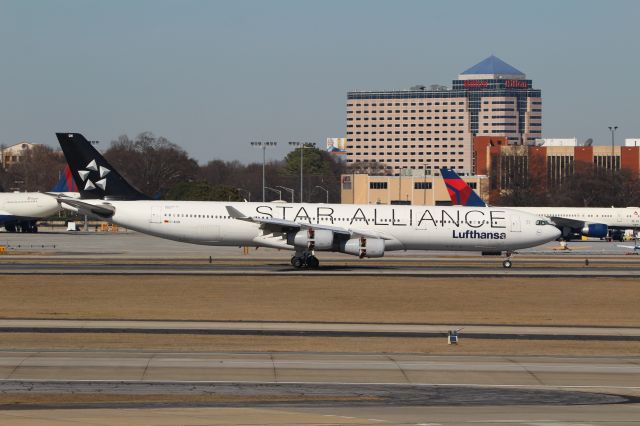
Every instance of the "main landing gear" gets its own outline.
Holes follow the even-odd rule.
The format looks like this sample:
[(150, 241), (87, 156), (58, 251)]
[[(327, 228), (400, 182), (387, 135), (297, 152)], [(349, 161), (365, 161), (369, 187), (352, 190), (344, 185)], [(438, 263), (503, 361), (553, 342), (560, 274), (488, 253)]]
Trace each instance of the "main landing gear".
[(297, 252), (291, 259), (291, 264), (294, 268), (298, 269), (303, 268), (307, 268), (314, 269), (319, 267), (319, 262), (318, 257), (314, 256), (312, 252), (308, 252)]

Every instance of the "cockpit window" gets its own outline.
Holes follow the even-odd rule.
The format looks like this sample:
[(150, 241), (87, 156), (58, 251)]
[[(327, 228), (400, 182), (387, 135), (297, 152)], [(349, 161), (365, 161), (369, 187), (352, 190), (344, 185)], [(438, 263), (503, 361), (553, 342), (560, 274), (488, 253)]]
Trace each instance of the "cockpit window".
[(544, 220), (537, 220), (536, 223), (536, 225), (540, 226), (549, 225), (551, 224), (548, 221)]

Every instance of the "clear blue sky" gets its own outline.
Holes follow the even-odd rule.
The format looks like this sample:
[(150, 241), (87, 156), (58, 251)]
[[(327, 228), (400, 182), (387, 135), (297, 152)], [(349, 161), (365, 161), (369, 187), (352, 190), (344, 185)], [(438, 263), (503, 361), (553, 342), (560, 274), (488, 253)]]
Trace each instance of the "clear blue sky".
[(640, 2), (636, 1), (289, 1), (263, 1), (69, 0), (49, 1), (0, 0), (0, 143), (11, 144), (24, 140), (56, 146), (54, 131), (76, 130), (106, 145), (122, 133), (131, 136), (149, 130), (183, 146), (200, 164), (214, 158), (254, 161), (260, 156), (247, 142), (258, 139), (279, 141), (276, 158), (288, 151), (288, 140), (309, 140), (324, 144), (325, 137), (345, 135), (345, 92), (352, 89), (396, 89), (418, 84), (450, 84), (457, 74), (492, 53), (524, 72), (543, 93), (543, 131), (545, 137), (593, 137), (598, 145), (610, 143), (607, 125), (618, 124), (617, 144), (627, 137), (639, 137)]

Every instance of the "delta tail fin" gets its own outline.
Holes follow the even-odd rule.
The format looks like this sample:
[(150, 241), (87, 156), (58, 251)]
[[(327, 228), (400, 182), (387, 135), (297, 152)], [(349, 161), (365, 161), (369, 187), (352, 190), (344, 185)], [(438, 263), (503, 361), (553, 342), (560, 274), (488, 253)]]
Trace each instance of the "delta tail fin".
[(79, 192), (78, 187), (74, 179), (69, 165), (66, 165), (60, 176), (59, 180), (50, 192), (59, 193), (64, 193)]
[(74, 180), (82, 198), (91, 199), (134, 200), (149, 199), (149, 197), (141, 193), (127, 182), (90, 143), (81, 133), (56, 133), (57, 137), (71, 171)]
[(453, 205), (480, 207), (486, 207), (487, 205), (467, 183), (462, 179), (459, 176), (454, 170), (446, 168), (441, 168), (441, 173)]

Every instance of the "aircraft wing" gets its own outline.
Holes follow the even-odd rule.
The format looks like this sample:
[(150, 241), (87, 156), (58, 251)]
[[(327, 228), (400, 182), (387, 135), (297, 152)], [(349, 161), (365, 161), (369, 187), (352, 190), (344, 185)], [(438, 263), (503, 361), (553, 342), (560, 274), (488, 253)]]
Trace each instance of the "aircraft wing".
[(115, 207), (108, 203), (104, 202), (100, 204), (94, 204), (73, 198), (60, 196), (57, 200), (60, 206), (65, 209), (75, 211), (84, 214), (95, 216), (102, 218), (109, 218), (115, 214)]
[(586, 222), (585, 221), (572, 219), (561, 217), (553, 216), (549, 216), (549, 218), (556, 226), (561, 227), (566, 227), (574, 229), (581, 229), (585, 226)]
[(279, 232), (283, 232), (302, 229), (330, 230), (335, 233), (344, 235), (348, 237), (357, 237), (361, 236), (369, 238), (376, 238), (380, 239), (391, 240), (392, 238), (377, 232), (371, 231), (366, 231), (355, 229), (349, 229), (337, 226), (317, 224), (311, 224), (273, 218), (259, 218), (247, 216), (232, 206), (225, 206), (230, 216), (236, 219), (251, 222), (258, 223), (264, 228)]

